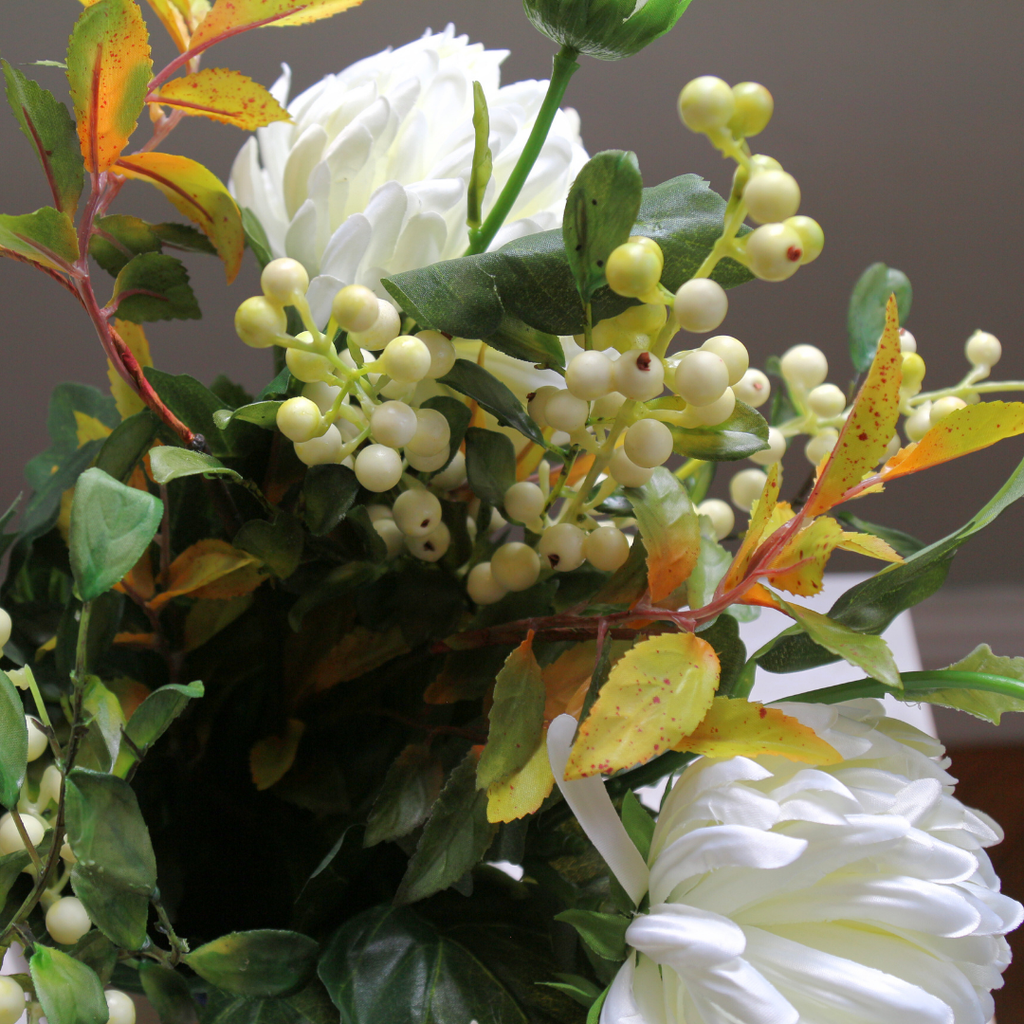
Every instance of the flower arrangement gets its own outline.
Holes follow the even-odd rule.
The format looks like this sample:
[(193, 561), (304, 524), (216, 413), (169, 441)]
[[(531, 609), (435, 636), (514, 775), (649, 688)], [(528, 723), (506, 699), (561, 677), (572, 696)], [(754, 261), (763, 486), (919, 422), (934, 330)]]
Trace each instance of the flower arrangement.
[[(93, 0), (75, 22), (66, 63), (72, 109), (5, 61), (6, 97), (52, 189), (53, 206), (0, 217), (0, 254), (34, 266), (76, 297), (108, 360), (112, 393), (61, 384), (51, 404), (52, 447), (27, 465), (33, 496), (0, 519), (8, 570), (0, 595), (0, 953), (19, 943), (29, 970), (0, 977), (0, 1023), (131, 1024), (140, 992), (165, 1024), (438, 1022), (442, 1024), (809, 1024), (820, 1021), (986, 1024), (1023, 908), (1002, 893), (984, 849), (1000, 839), (998, 825), (957, 801), (940, 744), (885, 714), (880, 698), (939, 704), (992, 720), (1024, 708), (1023, 662), (980, 648), (943, 671), (901, 672), (881, 635), (895, 616), (940, 588), (957, 548), (1024, 493), (1024, 464), (961, 530), (928, 543), (860, 517), (860, 500), (909, 475), (1024, 433), (1024, 405), (989, 397), (1021, 385), (989, 380), (1001, 343), (981, 330), (965, 341), (969, 372), (953, 385), (924, 391), (925, 363), (907, 329), (911, 284), (900, 271), (874, 263), (855, 284), (848, 315), (853, 382), (833, 383), (822, 351), (800, 344), (756, 369), (741, 341), (724, 333), (730, 290), (754, 279), (783, 282), (823, 253), (824, 230), (800, 209), (800, 186), (775, 158), (750, 147), (774, 114), (766, 87), (701, 76), (681, 88), (680, 118), (737, 167), (726, 198), (693, 173), (645, 189), (634, 153), (583, 151), (577, 117), (560, 106), (580, 58), (626, 59), (672, 28), (689, 0), (524, 0), (527, 17), (559, 46), (550, 82), (499, 85), (500, 54), (445, 31), (362, 61), (290, 100), (288, 73), (269, 91), (235, 70), (199, 66), (214, 45), (248, 29), (301, 25), (340, 13), (359, 0), (146, 0), (180, 54), (156, 72), (137, 0)], [(179, 250), (219, 257), (230, 284), (248, 250), (262, 268), (261, 293), (238, 304), (237, 336), (275, 359), (257, 396), (220, 377), (210, 385), (153, 367), (143, 324), (200, 315)], [(252, 131), (226, 185), (198, 162), (161, 149), (184, 116), (204, 116)], [(771, 705), (754, 700), (756, 668), (789, 672), (845, 659), (865, 678)], [(837, 547), (886, 563), (823, 614), (806, 607)], [(125, 180), (155, 185), (187, 222), (150, 223), (114, 209)], [(748, 656), (738, 627), (765, 606), (786, 614), (794, 625)], [(791, 445), (804, 450), (807, 480), (784, 491), (780, 462)], [(749, 459), (729, 480), (730, 503), (707, 496), (717, 469)], [(665, 795), (655, 815), (634, 794), (661, 781)], [(137, 145), (137, 120), (148, 110), (153, 133)]]

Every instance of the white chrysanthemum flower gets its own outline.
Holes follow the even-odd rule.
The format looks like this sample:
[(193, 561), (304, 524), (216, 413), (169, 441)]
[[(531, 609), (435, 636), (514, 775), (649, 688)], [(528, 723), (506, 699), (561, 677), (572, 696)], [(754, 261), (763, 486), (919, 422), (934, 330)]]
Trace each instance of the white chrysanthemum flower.
[[(812, 728), (844, 756), (835, 766), (812, 768), (778, 757), (703, 759), (688, 768), (667, 798), (656, 826), (649, 859), (649, 911), (634, 918), (625, 936), (634, 951), (619, 971), (603, 1008), (600, 1024), (983, 1024), (993, 1015), (992, 989), (998, 988), (1011, 955), (1004, 934), (1020, 924), (1024, 907), (1003, 894), (984, 849), (1002, 839), (997, 824), (956, 800), (940, 743), (905, 724), (885, 717), (880, 701), (857, 701), (835, 706), (786, 704), (780, 707)], [(606, 821), (594, 829), (606, 847), (622, 843)], [(627, 875), (637, 867), (619, 853)]]
[[(484, 202), (485, 214), (506, 182), (520, 154), (545, 95), (546, 81), (526, 81), (500, 87), (498, 70), (508, 51), (487, 50), (448, 29), (365, 59), (309, 88), (287, 105), (294, 123), (279, 122), (258, 130), (237, 156), (229, 184), (240, 206), (250, 208), (264, 226), (273, 257), (289, 256), (303, 263), (312, 278), (308, 299), (325, 321), (330, 300), (342, 285), (357, 283), (373, 288), (384, 298), (380, 278), (461, 255), (467, 245), (467, 188), (474, 150), (473, 81), (480, 81), (489, 105), (493, 174)], [(588, 157), (580, 142), (578, 114), (568, 109), (560, 111), (532, 172), (493, 247), (525, 234), (560, 226), (567, 190)], [(284, 105), (291, 84), (288, 66), (271, 91)]]

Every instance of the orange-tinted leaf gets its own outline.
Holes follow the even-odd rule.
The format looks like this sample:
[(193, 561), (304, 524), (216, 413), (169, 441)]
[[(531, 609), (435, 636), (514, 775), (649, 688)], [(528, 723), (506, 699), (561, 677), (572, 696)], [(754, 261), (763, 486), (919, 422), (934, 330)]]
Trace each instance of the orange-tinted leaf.
[(314, 664), (306, 681), (314, 693), (322, 692), (340, 683), (354, 679), (409, 651), (399, 627), (394, 625), (386, 633), (374, 632), (362, 626), (355, 626), (321, 658)]
[(191, 30), (187, 11), (183, 10), (183, 5), (175, 0), (147, 0), (150, 8), (154, 11), (180, 52), (184, 52), (188, 48)]
[(261, 585), (268, 577), (264, 566), (257, 558), (250, 564), (244, 565), (190, 592), (195, 599), (210, 600), (228, 600), (249, 594)]
[(544, 720), (547, 724), (560, 714), (567, 713), (578, 718), (582, 709), (583, 699), (587, 691), (595, 665), (596, 655), (596, 641), (586, 641), (569, 649), (541, 671), (546, 693)]
[(693, 633), (662, 634), (638, 643), (616, 663), (580, 730), (565, 772), (565, 779), (577, 779), (617, 771), (648, 760), (669, 749), (696, 728), (710, 707), (720, 676), (720, 664), (712, 647)]
[(100, 0), (81, 13), (70, 40), (67, 56), (67, 73), (77, 121), (77, 131), (86, 169), (95, 172), (109, 170), (125, 148), (144, 106), (147, 87), (153, 73), (147, 28), (135, 0)]
[[(135, 391), (123, 378), (108, 359), (108, 378), (110, 382), (110, 391), (122, 420), (126, 419), (145, 408), (145, 404)], [(141, 325), (117, 319), (114, 322), (114, 328), (136, 358), (140, 366), (149, 367), (153, 365), (148, 340)]]
[(737, 603), (754, 606), (771, 608), (780, 611), (784, 611), (778, 599), (761, 584), (755, 584), (746, 590), (742, 597)]
[(188, 653), (202, 646), (237, 619), (251, 606), (253, 600), (252, 593), (235, 598), (226, 600), (197, 600), (190, 608), (186, 617), (183, 631), (184, 651)]
[(266, 790), (279, 781), (291, 768), (294, 762), (300, 741), (305, 729), (305, 723), (296, 719), (288, 719), (283, 736), (271, 736), (259, 741), (252, 747), (250, 755), (250, 766), (252, 778), (258, 791)]
[(844, 532), (839, 548), (889, 562), (902, 562), (903, 558), (885, 541), (880, 537), (869, 534)]
[(159, 641), (155, 633), (141, 633), (120, 632), (115, 635), (114, 642), (116, 645), (142, 649), (151, 649), (156, 650), (159, 646)]
[(752, 758), (764, 755), (779, 755), (793, 761), (817, 765), (838, 763), (842, 756), (810, 728), (779, 710), (744, 700), (716, 696), (708, 713), (695, 730), (676, 745), (675, 749), (716, 758), (743, 756)]
[(326, 18), (359, 4), (362, 0), (217, 0), (208, 15), (203, 19), (193, 37), (191, 45), (193, 50), (204, 48), (232, 35), (265, 25), (298, 25)]
[(724, 590), (730, 590), (743, 579), (754, 553), (765, 535), (770, 521), (775, 511), (781, 484), (781, 466), (777, 461), (769, 467), (766, 481), (761, 495), (751, 508), (750, 521), (742, 542), (722, 583)]
[[(175, 559), (168, 568), (165, 589), (150, 602), (150, 606), (156, 610), (173, 598), (187, 594), (209, 597), (215, 596), (207, 592), (220, 581), (242, 570), (258, 565), (258, 559), (248, 553), (238, 550), (223, 540), (210, 539), (196, 542)], [(222, 596), (238, 596), (234, 594), (226, 594)]]
[(120, 703), (124, 718), (127, 722), (150, 693), (149, 687), (127, 676), (121, 676), (106, 682), (107, 687), (116, 695)]
[(848, 489), (862, 480), (877, 464), (895, 433), (899, 412), (899, 393), (902, 377), (898, 314), (895, 296), (890, 296), (886, 312), (886, 324), (868, 374), (853, 403), (850, 413), (809, 497), (804, 511), (807, 516), (816, 516), (839, 503)]
[(203, 165), (182, 156), (152, 152), (129, 155), (118, 161), (115, 168), (116, 172), (126, 177), (147, 181), (161, 190), (178, 210), (197, 224), (210, 239), (224, 263), (228, 283), (233, 281), (240, 267), (244, 246), (244, 232), (238, 207), (221, 181)]
[(843, 530), (836, 521), (827, 517), (822, 517), (807, 524), (789, 541), (781, 553), (772, 563), (771, 583), (779, 588), (795, 594), (806, 596), (820, 593), (826, 564), (832, 552), (842, 542)]
[(174, 108), (187, 115), (203, 116), (250, 131), (276, 121), (289, 120), (289, 115), (267, 89), (241, 73), (233, 70), (209, 68), (165, 83), (150, 100)]
[(507, 823), (537, 811), (553, 789), (554, 779), (547, 751), (546, 743), (543, 739), (527, 763), (518, 771), (506, 779), (491, 785), (488, 789), (487, 818), (490, 823)]
[(1003, 439), (1024, 433), (1024, 403), (991, 401), (956, 410), (930, 429), (919, 442), (906, 446), (883, 466), (882, 477), (886, 481), (914, 473), (987, 447)]

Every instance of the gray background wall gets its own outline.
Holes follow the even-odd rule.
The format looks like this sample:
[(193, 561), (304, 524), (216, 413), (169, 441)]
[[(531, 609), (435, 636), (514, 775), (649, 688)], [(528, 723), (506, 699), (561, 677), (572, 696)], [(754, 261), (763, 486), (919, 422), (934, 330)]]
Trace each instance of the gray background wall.
[[(916, 289), (910, 323), (929, 368), (928, 385), (951, 383), (965, 371), (962, 343), (976, 326), (993, 331), (1005, 344), (1000, 378), (1024, 378), (1021, 344), (1022, 133), (1024, 12), (1019, 0), (696, 0), (674, 32), (631, 61), (609, 64), (585, 59), (566, 100), (580, 111), (589, 151), (615, 147), (635, 149), (648, 184), (691, 170), (704, 174), (720, 191), (728, 186), (729, 169), (703, 140), (680, 128), (674, 98), (683, 83), (698, 73), (761, 81), (776, 95), (776, 120), (756, 142), (799, 177), (804, 208), (825, 227), (828, 247), (820, 260), (783, 285), (754, 283), (735, 293), (726, 328), (746, 343), (756, 363), (796, 342), (814, 342), (826, 351), (841, 384), (846, 376), (844, 317), (850, 286), (867, 263), (880, 259), (909, 273)], [(292, 64), (297, 90), (358, 58), (450, 22), (490, 47), (511, 49), (503, 80), (547, 76), (554, 47), (527, 24), (516, 0), (365, 0), (362, 6), (310, 28), (261, 30), (228, 42), (209, 55), (207, 65), (235, 67), (269, 85), (283, 60)], [(0, 404), (0, 505), (22, 490), (21, 466), (45, 445), (46, 395), (61, 380), (81, 380), (105, 387), (105, 365), (98, 344), (71, 297), (27, 267), (8, 263), (0, 268), (4, 396)], [(154, 324), (149, 330), (157, 366), (208, 380), (220, 370), (257, 389), (268, 377), (269, 358), (241, 346), (230, 327), (233, 308), (256, 288), (255, 266), (250, 257), (234, 288), (225, 292), (219, 267), (207, 259), (189, 261), (206, 318), (198, 323)], [(906, 480), (857, 509), (865, 518), (884, 519), (931, 540), (959, 526), (993, 493), (1024, 454), (1024, 440), (1016, 439), (982, 455)], [(3, 0), (2, 56), (15, 63), (60, 58), (79, 5), (73, 0)], [(1020, 540), (1024, 510), (1018, 506), (963, 551), (952, 573), (956, 582), (1024, 581)], [(0, 114), (0, 210), (24, 213), (50, 201), (34, 160), (11, 117)], [(224, 178), (244, 135), (235, 129), (190, 118), (164, 148), (200, 158)], [(128, 184), (116, 210), (164, 220), (172, 210), (142, 185)], [(59, 68), (24, 69), (64, 98), (67, 87)], [(151, 18), (158, 67), (173, 53)], [(796, 459), (790, 482), (805, 471)]]

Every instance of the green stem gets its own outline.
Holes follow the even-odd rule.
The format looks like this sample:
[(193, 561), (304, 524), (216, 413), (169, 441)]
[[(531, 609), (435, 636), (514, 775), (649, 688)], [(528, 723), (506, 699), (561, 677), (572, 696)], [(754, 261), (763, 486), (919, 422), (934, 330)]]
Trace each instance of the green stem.
[(84, 601), (82, 607), (80, 616), (76, 650), (76, 658), (73, 682), (77, 690), (82, 688), (87, 673), (88, 643), (89, 626), (92, 609), (92, 601)]
[(527, 179), (542, 149), (567, 88), (570, 79), (579, 66), (576, 62), (578, 51), (565, 44), (554, 58), (552, 75), (546, 95), (530, 134), (514, 169), (490, 212), (481, 227), (470, 231), (470, 243), (464, 255), (472, 255), (485, 251), (507, 218)]

